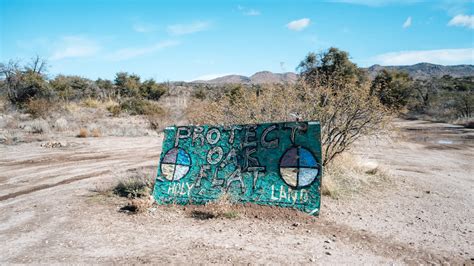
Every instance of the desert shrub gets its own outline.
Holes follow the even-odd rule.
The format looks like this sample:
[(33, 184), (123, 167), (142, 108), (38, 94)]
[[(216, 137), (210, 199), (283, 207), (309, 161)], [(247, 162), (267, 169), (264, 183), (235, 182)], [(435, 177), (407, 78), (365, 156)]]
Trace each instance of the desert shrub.
[(145, 113), (146, 105), (147, 104), (145, 100), (134, 98), (129, 98), (121, 103), (120, 106), (121, 110), (126, 112), (130, 114), (131, 115), (140, 115)]
[(102, 131), (100, 129), (96, 128), (95, 128), (91, 130), (91, 136), (95, 138), (97, 138), (101, 136), (102, 136)]
[(151, 101), (140, 99), (133, 98), (129, 98), (121, 103), (119, 107), (120, 108), (120, 112), (126, 112), (130, 114), (131, 115), (162, 115), (165, 113), (163, 109), (158, 103)]
[(427, 119), (439, 121), (455, 122), (460, 119), (464, 120), (468, 120), (473, 117), (474, 103), (474, 77), (453, 77), (446, 75), (437, 79), (436, 77), (426, 80), (418, 80), (414, 82), (413, 89), (413, 95), (408, 105), (408, 109), (415, 115), (427, 116)]
[(118, 92), (118, 97), (135, 97), (139, 96), (140, 92), (140, 77), (134, 74), (129, 74), (126, 72), (119, 72), (118, 74), (117, 72), (114, 82), (114, 84)]
[(54, 107), (54, 103), (46, 99), (41, 98), (39, 99), (30, 99), (26, 104), (24, 108), (26, 112), (32, 115), (32, 117), (37, 118), (42, 117), (44, 118), (48, 116)]
[(205, 100), (206, 98), (206, 92), (204, 88), (200, 87), (196, 89), (195, 89), (192, 94), (192, 98), (193, 97), (200, 100)]
[(5, 92), (8, 99), (12, 104), (22, 108), (33, 98), (52, 98), (52, 91), (46, 79), (46, 75), (44, 73), (46, 69), (46, 61), (38, 57), (32, 59), (28, 65), (20, 66), (16, 61), (11, 61), (5, 64), (0, 64), (0, 77), (4, 81), (0, 84)]
[(114, 116), (119, 116), (122, 111), (121, 106), (118, 104), (112, 104), (114, 105), (109, 105), (105, 108)]
[[(273, 122), (293, 120), (296, 115), (302, 120), (317, 120), (321, 122), (323, 155), (323, 161), (325, 165), (347, 149), (362, 136), (377, 134), (384, 128), (388, 113), (376, 96), (370, 94), (370, 87), (368, 82), (360, 83), (365, 79), (358, 76), (362, 74), (356, 70), (348, 70), (348, 66), (356, 67), (355, 65), (344, 62), (342, 67), (343, 73), (331, 74), (328, 69), (334, 69), (339, 72), (338, 67), (321, 66), (315, 63), (316, 70), (306, 70), (302, 74), (304, 79), (294, 86), (268, 86), (260, 88), (249, 88), (238, 86), (231, 89), (219, 97), (203, 100), (195, 100), (189, 107), (187, 111), (188, 118), (192, 123), (199, 124), (207, 123), (216, 124), (235, 124)], [(338, 77), (345, 73), (349, 73), (353, 77), (345, 77), (340, 80), (331, 78), (331, 76)], [(317, 74), (317, 77), (305, 78), (306, 73)], [(332, 56), (338, 58), (338, 62), (345, 61), (339, 57), (347, 54)], [(325, 68), (319, 72), (318, 68)]]
[(391, 109), (396, 110), (400, 110), (407, 105), (408, 102), (411, 95), (412, 87), (412, 80), (408, 74), (408, 73), (396, 71), (389, 71), (385, 69), (379, 72), (371, 84), (370, 93), (377, 96), (382, 104)]
[(54, 123), (54, 128), (59, 131), (65, 131), (69, 129), (69, 125), (67, 120), (64, 118), (58, 118)]
[(95, 128), (91, 130), (91, 136), (94, 137), (100, 137), (102, 134), (101, 130), (99, 128)]
[(145, 212), (147, 210), (151, 207), (154, 201), (150, 198), (132, 198), (126, 205), (120, 208), (120, 212), (122, 212), (134, 214)]
[(50, 127), (47, 121), (43, 119), (36, 119), (32, 121), (31, 121), (29, 125), (30, 131), (31, 133), (38, 134), (48, 133), (50, 131)]
[(145, 197), (149, 196), (152, 190), (153, 190), (154, 182), (153, 178), (151, 178), (143, 172), (136, 172), (129, 176), (120, 179), (118, 183), (113, 190), (115, 194), (122, 197), (135, 198)]
[(86, 107), (92, 108), (96, 108), (100, 106), (100, 104), (101, 104), (99, 100), (92, 98), (88, 98), (83, 101), (82, 100), (82, 104)]
[(0, 97), (0, 113), (4, 113), (6, 111), (7, 107), (7, 102), (5, 98), (1, 96)]
[(156, 101), (160, 99), (163, 94), (167, 92), (167, 91), (166, 87), (160, 84), (156, 83), (156, 81), (152, 79), (151, 79), (144, 81), (140, 86), (140, 92), (141, 94), (145, 99), (154, 100)]
[(82, 138), (87, 138), (89, 134), (88, 130), (85, 128), (80, 128), (79, 132), (77, 136), (77, 137)]
[(145, 116), (147, 120), (149, 123), (151, 129), (155, 131), (161, 131), (168, 125), (170, 120), (168, 116), (167, 117), (167, 112), (163, 111), (163, 112), (152, 114), (148, 114)]
[(49, 82), (51, 86), (54, 91), (59, 97), (61, 99), (67, 103), (74, 100), (78, 101), (85, 98), (100, 98), (101, 96), (100, 88), (98, 86), (95, 82), (83, 77), (77, 76), (71, 76), (59, 75)]
[(389, 173), (384, 167), (369, 161), (362, 161), (350, 153), (345, 153), (334, 160), (326, 167), (325, 174), (322, 178), (321, 189), (321, 194), (336, 199), (353, 194), (362, 192), (371, 185), (375, 185), (381, 182), (388, 181)]

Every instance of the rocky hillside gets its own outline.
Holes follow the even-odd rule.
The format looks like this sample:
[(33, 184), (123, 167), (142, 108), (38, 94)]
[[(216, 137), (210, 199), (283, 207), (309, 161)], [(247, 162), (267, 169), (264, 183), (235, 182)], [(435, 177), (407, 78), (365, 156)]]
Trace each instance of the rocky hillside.
[(375, 77), (379, 71), (383, 69), (404, 71), (409, 73), (409, 75), (416, 79), (426, 79), (432, 77), (441, 77), (445, 75), (449, 75), (455, 77), (474, 76), (474, 65), (460, 65), (446, 66), (427, 63), (419, 63), (414, 65), (398, 66), (386, 66), (374, 65), (368, 68), (367, 69), (371, 78)]
[[(460, 65), (446, 66), (427, 63), (419, 63), (419, 64), (403, 66), (388, 66), (374, 65), (366, 69), (372, 79), (374, 77), (383, 69), (405, 71), (409, 73), (414, 79), (424, 79), (432, 77), (440, 77), (446, 75), (450, 75), (454, 77), (474, 76), (474, 65)], [(268, 71), (262, 71), (256, 73), (249, 77), (240, 75), (229, 75), (209, 80), (202, 80), (194, 81), (194, 83), (221, 84), (236, 84), (240, 83), (249, 84), (261, 84), (284, 83), (292, 83), (296, 82), (298, 75), (292, 72), (280, 73), (275, 73)]]
[(249, 77), (238, 75), (229, 75), (205, 81), (204, 80), (192, 81), (195, 83), (220, 84), (244, 83), (251, 84), (262, 84), (285, 83), (292, 83), (296, 82), (298, 75), (292, 72), (280, 73), (275, 73), (268, 71), (262, 71), (256, 73)]

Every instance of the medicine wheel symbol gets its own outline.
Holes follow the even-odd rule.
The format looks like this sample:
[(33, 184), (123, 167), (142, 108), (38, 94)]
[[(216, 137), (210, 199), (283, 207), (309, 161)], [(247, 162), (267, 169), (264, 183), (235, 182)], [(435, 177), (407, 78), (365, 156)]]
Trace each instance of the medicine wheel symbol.
[(315, 156), (307, 149), (300, 146), (289, 148), (283, 155), (280, 160), (280, 174), (285, 183), (290, 186), (296, 188), (307, 186), (311, 184), (315, 180), (318, 175), (320, 167), (316, 160)]
[(167, 180), (174, 181), (178, 180), (182, 178), (189, 172), (191, 164), (191, 160), (189, 155), (184, 149), (178, 148), (173, 148), (168, 151), (165, 155), (162, 161), (161, 166), (161, 170), (162, 174)]

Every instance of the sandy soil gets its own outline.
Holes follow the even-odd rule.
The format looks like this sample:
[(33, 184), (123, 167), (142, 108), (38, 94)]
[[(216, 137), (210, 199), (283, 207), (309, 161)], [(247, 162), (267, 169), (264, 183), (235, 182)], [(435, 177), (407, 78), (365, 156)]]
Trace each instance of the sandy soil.
[(436, 124), (419, 121), (400, 121), (395, 123), (396, 137), (361, 142), (354, 153), (361, 161), (373, 162), (390, 171), (389, 180), (369, 186), (360, 192), (338, 200), (323, 198), (322, 212), (319, 219), (286, 209), (238, 206), (235, 211), (240, 215), (235, 219), (218, 218), (208, 219), (197, 214), (207, 211), (202, 207), (153, 207), (146, 213), (131, 215), (118, 212), (124, 200), (97, 195), (94, 189), (128, 170), (144, 167), (153, 175), (158, 161), (161, 148), (161, 137), (139, 137), (65, 138), (58, 140), (68, 146), (60, 148), (41, 148), (41, 142), (25, 143), (10, 146), (0, 145), (0, 263), (208, 263), (342, 263), (371, 264), (406, 263), (410, 264), (429, 263), (473, 264), (474, 252), (474, 196), (474, 170), (472, 162), (474, 157), (474, 132), (446, 124)]

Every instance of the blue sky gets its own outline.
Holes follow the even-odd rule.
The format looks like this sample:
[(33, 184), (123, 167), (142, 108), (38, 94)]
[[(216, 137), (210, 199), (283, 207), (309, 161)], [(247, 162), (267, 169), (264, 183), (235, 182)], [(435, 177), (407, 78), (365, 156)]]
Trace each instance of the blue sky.
[(250, 75), (258, 71), (267, 70), (275, 72), (292, 71), (309, 51), (318, 52), (334, 46), (349, 52), (353, 61), (360, 66), (369, 66), (373, 64), (400, 65), (427, 62), (449, 65), (458, 64), (474, 64), (474, 1), (366, 0), (285, 1), (97, 1), (86, 0), (76, 1), (43, 0), (15, 1), (0, 0), (0, 61), (5, 62), (11, 59), (26, 60), (36, 55), (47, 58), (51, 77), (57, 74), (73, 74), (91, 78), (113, 78), (116, 72), (125, 71), (138, 74), (143, 78), (153, 78), (159, 81), (207, 79), (228, 74)]

